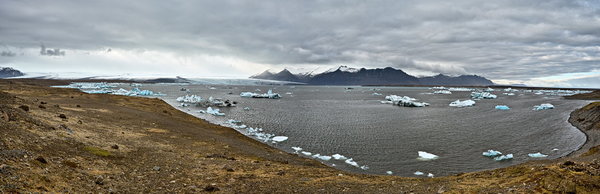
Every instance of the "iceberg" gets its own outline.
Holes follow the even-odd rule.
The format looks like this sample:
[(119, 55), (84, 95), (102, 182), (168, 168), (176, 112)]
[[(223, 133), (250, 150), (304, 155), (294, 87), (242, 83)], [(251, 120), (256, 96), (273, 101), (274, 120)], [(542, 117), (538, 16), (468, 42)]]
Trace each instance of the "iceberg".
[(289, 138), (285, 136), (276, 136), (272, 138), (272, 141), (277, 142), (282, 142), (287, 140)]
[(353, 161), (353, 159), (351, 158), (346, 160), (345, 159), (345, 163), (352, 166), (359, 167), (360, 167), (357, 162)]
[(348, 158), (342, 155), (338, 154), (336, 154), (332, 155), (333, 158), (337, 160), (347, 160)]
[(474, 89), (466, 88), (450, 88), (447, 90), (451, 91), (464, 92), (469, 92), (473, 90)]
[(312, 154), (311, 152), (302, 151), (301, 153), (304, 155), (309, 156), (313, 155)]
[(251, 98), (261, 98), (278, 99), (282, 96), (277, 93), (273, 93), (272, 90), (268, 90), (268, 92), (263, 94), (261, 94), (250, 92), (243, 92), (239, 95), (242, 97)]
[(450, 103), (449, 106), (454, 107), (464, 107), (473, 106), (476, 102), (472, 100), (465, 100), (463, 101), (457, 100), (455, 101)]
[(391, 175), (394, 173), (391, 171), (386, 171), (386, 174)]
[(321, 160), (327, 161), (331, 160), (332, 157), (330, 156), (318, 156), (320, 157), (316, 157)]
[(198, 103), (202, 101), (203, 101), (202, 97), (195, 95), (184, 95), (186, 96), (177, 97), (176, 100), (177, 102), (192, 103)]
[(513, 154), (509, 154), (500, 156), (494, 158), (494, 160), (499, 161), (513, 159)]
[(549, 156), (544, 154), (543, 154), (539, 152), (535, 153), (531, 153), (527, 155), (530, 157), (537, 158), (541, 158)]
[(543, 103), (545, 104), (542, 104), (534, 106), (534, 109), (532, 110), (539, 110), (554, 109), (554, 106), (553, 105), (548, 103)]
[(427, 177), (432, 178), (435, 176), (431, 173), (428, 173)]
[(212, 107), (208, 107), (206, 111), (204, 111), (208, 114), (209, 114), (217, 116), (225, 116), (225, 114), (220, 112), (219, 113), (220, 109), (213, 109)]
[(497, 105), (496, 104), (495, 109), (502, 110), (509, 110), (510, 108), (506, 105)]
[(446, 90), (447, 88), (443, 86), (437, 86), (439, 87), (434, 87), (431, 89), (438, 90)]
[(296, 153), (303, 150), (303, 148), (299, 147), (291, 147), (295, 152)]
[(471, 94), (471, 98), (480, 99), (496, 99), (497, 97), (497, 95), (492, 94), (488, 92), (472, 92)]
[(496, 90), (494, 89), (493, 89), (489, 87), (483, 91), (488, 92), (493, 92)]
[[(391, 104), (407, 107), (420, 107), (429, 106), (429, 103), (422, 102), (418, 102), (414, 101), (417, 99), (406, 96), (389, 95), (391, 96), (386, 96), (385, 99), (390, 102), (385, 102), (387, 103), (391, 102)], [(383, 100), (382, 103), (384, 102)]]
[(512, 96), (516, 95), (513, 93), (502, 93), (505, 95)]
[(490, 157), (495, 157), (501, 155), (502, 155), (502, 153), (498, 151), (493, 150), (489, 150), (485, 152), (483, 152), (483, 156)]
[(416, 171), (415, 173), (414, 171), (414, 175), (420, 176), (425, 174), (424, 173), (419, 171)]
[(426, 152), (422, 151), (418, 151), (418, 153), (419, 157), (416, 159), (423, 160), (434, 160), (438, 158), (439, 158), (439, 156)]
[(447, 90), (437, 90), (439, 91), (434, 91), (433, 94), (452, 94), (452, 92)]

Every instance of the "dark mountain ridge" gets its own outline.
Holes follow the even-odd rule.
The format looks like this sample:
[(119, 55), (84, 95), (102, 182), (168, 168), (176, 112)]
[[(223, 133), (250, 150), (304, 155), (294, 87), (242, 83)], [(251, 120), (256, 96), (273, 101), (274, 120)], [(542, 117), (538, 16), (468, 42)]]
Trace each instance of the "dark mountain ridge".
[(274, 73), (267, 71), (250, 77), (250, 78), (261, 79), (284, 81), (298, 82), (313, 85), (435, 85), (458, 86), (485, 86), (494, 85), (493, 82), (483, 77), (475, 75), (461, 75), (456, 77), (440, 74), (435, 76), (419, 78), (408, 74), (401, 70), (390, 67), (383, 68), (369, 69), (362, 68), (360, 69), (349, 68), (345, 66), (341, 66), (335, 70), (314, 75), (306, 74), (293, 74), (285, 68), (282, 72)]

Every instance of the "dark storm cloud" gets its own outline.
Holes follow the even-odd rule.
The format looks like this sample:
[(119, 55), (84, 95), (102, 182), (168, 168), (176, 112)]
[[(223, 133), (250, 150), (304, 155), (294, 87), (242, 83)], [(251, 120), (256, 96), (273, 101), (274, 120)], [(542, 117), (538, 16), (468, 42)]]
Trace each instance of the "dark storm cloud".
[(358, 66), (390, 66), (442, 73), (473, 73), (496, 79), (523, 79), (565, 73), (586, 71), (600, 67), (600, 7), (598, 1), (536, 0), (492, 1), (252, 1), (64, 1), (60, 0), (44, 1), (17, 1), (8, 0), (0, 2), (0, 43), (18, 47), (37, 47), (41, 42), (62, 48), (83, 50), (100, 48), (145, 49), (191, 54), (200, 53), (236, 57), (257, 63), (292, 65), (303, 64), (354, 64)]

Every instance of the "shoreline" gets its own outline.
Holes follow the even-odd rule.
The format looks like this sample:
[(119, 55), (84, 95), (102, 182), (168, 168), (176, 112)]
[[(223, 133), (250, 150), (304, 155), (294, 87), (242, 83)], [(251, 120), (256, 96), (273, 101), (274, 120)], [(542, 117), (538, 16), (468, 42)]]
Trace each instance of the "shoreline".
[[(531, 161), (504, 168), (472, 172), (430, 179), (352, 173), (339, 170), (317, 161), (285, 152), (246, 136), (237, 130), (214, 124), (179, 110), (160, 99), (88, 94), (70, 89), (47, 88), (47, 86), (69, 81), (22, 80), (1, 80), (0, 84), (1, 90), (16, 97), (5, 99), (10, 106), (1, 111), (12, 117), (19, 104), (28, 104), (30, 110), (18, 114), (14, 120), (5, 121), (10, 128), (0, 128), (4, 135), (0, 137), (0, 150), (24, 150), (32, 156), (25, 159), (6, 158), (0, 153), (0, 171), (18, 175), (26, 181), (15, 182), (5, 178), (0, 179), (0, 191), (68, 191), (85, 191), (91, 189), (110, 190), (124, 192), (162, 191), (187, 192), (209, 191), (238, 192), (250, 191), (263, 192), (284, 191), (295, 192), (407, 192), (424, 193), (452, 191), (457, 192), (522, 192), (597, 191), (600, 183), (598, 176), (588, 165), (597, 165), (597, 152), (582, 158), (580, 154), (549, 160)], [(162, 177), (163, 168), (168, 172), (177, 172), (169, 176), (186, 175), (179, 179), (171, 181), (153, 177)], [(102, 149), (115, 156), (102, 156), (95, 152), (85, 151), (91, 145)], [(587, 136), (584, 145), (595, 143), (587, 141), (588, 133), (570, 121), (577, 108), (567, 120)], [(59, 175), (55, 176), (40, 174), (44, 168)], [(55, 116), (62, 111), (68, 119), (61, 119)], [(36, 183), (40, 176), (51, 180)], [(43, 109), (36, 106), (42, 102), (48, 103)], [(571, 177), (571, 183), (561, 182), (566, 177)], [(110, 144), (121, 145), (118, 149), (111, 148)], [(545, 181), (541, 182), (531, 177), (542, 177)], [(25, 131), (12, 131), (13, 127), (21, 128)], [(576, 160), (573, 164), (568, 164), (563, 160)], [(120, 169), (124, 174), (114, 173), (114, 169)], [(32, 146), (26, 142), (43, 142)], [(43, 127), (53, 126), (55, 130), (48, 130)], [(11, 125), (12, 121), (26, 124)], [(132, 117), (140, 120), (128, 122)], [(138, 168), (147, 162), (151, 165)], [(72, 176), (80, 177), (76, 179), (66, 178)], [(38, 157), (43, 154), (43, 163)], [(184, 177), (198, 177), (192, 180)], [(98, 171), (85, 169), (105, 169)], [(135, 187), (136, 183), (145, 187)], [(76, 147), (63, 147), (72, 144)], [(76, 165), (70, 165), (73, 160)]]

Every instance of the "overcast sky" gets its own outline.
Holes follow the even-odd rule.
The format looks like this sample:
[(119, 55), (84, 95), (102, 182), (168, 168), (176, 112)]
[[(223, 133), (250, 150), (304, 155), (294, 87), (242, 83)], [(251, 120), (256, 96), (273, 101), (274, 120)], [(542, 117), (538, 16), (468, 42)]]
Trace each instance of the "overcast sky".
[[(210, 1), (115, 1), (1, 0), (0, 5), (0, 50), (16, 54), (0, 56), (0, 66), (12, 66), (27, 72), (84, 72), (100, 74), (120, 74), (124, 73), (178, 75), (190, 77), (246, 77), (271, 68), (280, 69), (287, 67), (295, 71), (327, 68), (343, 65), (372, 68), (390, 66), (402, 69), (414, 75), (453, 74), (478, 74), (499, 83), (523, 83), (532, 85), (578, 87), (600, 87), (600, 1), (549, 0), (481, 1), (460, 0), (456, 1), (399, 0), (381, 1), (306, 1), (258, 1), (226, 0)], [(40, 47), (42, 43), (48, 48), (58, 48), (65, 51), (65, 56), (40, 56)]]

